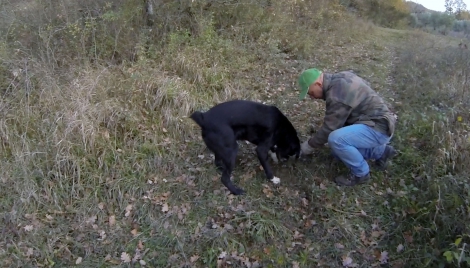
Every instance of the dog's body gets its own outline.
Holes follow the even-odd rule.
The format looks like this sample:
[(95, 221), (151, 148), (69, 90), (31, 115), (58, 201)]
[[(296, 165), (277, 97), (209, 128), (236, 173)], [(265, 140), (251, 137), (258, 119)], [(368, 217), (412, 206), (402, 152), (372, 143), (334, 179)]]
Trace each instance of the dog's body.
[(257, 145), (256, 151), (259, 160), (264, 170), (268, 180), (272, 180), (276, 183), (279, 179), (274, 177), (271, 169), (268, 163), (268, 154), (269, 150), (275, 152), (278, 159), (285, 159), (295, 155), (298, 159), (300, 152), (300, 142), (295, 129), (286, 116), (276, 106), (270, 106), (255, 102), (242, 100), (235, 100), (219, 104), (213, 107), (208, 111), (204, 113), (197, 111), (190, 116), (201, 128), (202, 132), (202, 136), (206, 145), (215, 154), (215, 164), (222, 172), (221, 182), (229, 189), (231, 193), (236, 195), (243, 194), (243, 190), (238, 188), (231, 182), (230, 177), (234, 168), (238, 147), (237, 140), (245, 140)]

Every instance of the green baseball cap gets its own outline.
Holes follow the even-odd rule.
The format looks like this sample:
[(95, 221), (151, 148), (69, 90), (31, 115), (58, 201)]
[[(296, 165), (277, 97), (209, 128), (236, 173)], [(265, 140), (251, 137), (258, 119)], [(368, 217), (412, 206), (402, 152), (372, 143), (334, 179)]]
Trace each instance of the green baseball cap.
[(303, 100), (306, 96), (308, 92), (310, 85), (316, 81), (320, 76), (322, 72), (319, 70), (315, 68), (311, 68), (304, 71), (300, 74), (298, 82), (300, 87), (300, 97), (299, 95), (300, 100)]

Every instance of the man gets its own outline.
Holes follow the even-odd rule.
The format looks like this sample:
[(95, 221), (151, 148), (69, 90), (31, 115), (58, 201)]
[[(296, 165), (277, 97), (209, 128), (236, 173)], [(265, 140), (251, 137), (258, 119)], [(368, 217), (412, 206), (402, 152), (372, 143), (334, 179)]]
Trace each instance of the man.
[(317, 68), (304, 70), (299, 77), (300, 93), (301, 101), (308, 94), (311, 99), (322, 99), (326, 101), (326, 110), (323, 124), (319, 131), (301, 145), (301, 155), (307, 155), (312, 154), (315, 148), (319, 148), (327, 142), (332, 151), (333, 157), (341, 160), (350, 170), (350, 174), (336, 177), (335, 181), (338, 185), (351, 186), (367, 182), (370, 178), (369, 166), (366, 160), (373, 159), (379, 168), (385, 169), (388, 161), (398, 153), (392, 146), (387, 145), (394, 132), (396, 119), (383, 100), (363, 79), (351, 72), (346, 71), (337, 73), (324, 73)]

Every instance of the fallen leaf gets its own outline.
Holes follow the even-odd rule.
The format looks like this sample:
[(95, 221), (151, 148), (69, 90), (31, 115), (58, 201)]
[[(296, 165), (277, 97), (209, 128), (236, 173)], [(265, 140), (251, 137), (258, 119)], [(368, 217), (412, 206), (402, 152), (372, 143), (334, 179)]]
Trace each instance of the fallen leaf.
[(399, 244), (397, 247), (397, 252), (399, 252), (403, 251), (404, 247), (402, 244)]
[(27, 258), (28, 257), (32, 256), (34, 252), (33, 249), (34, 248), (28, 248), (27, 252), (26, 253)]
[(342, 258), (343, 262), (344, 263), (342, 263), (344, 267), (349, 267), (351, 266), (353, 262), (352, 258), (351, 258), (348, 256), (343, 256)]
[(388, 261), (388, 252), (386, 251), (382, 251), (384, 252), (381, 252), (379, 260), (381, 263), (382, 264), (386, 264)]
[(138, 245), (137, 245), (140, 250), (141, 250), (145, 247), (144, 246), (141, 240), (139, 240)]
[(120, 260), (121, 259), (124, 263), (128, 263), (131, 262), (131, 258), (129, 254), (125, 252), (122, 252)]
[(308, 203), (309, 203), (307, 199), (306, 198), (302, 198), (301, 201), (302, 201), (302, 205), (305, 207), (308, 207)]
[(97, 218), (97, 216), (93, 216), (89, 218), (88, 218), (86, 222), (87, 223), (91, 224), (95, 223), (95, 222)]
[(103, 131), (102, 134), (103, 137), (107, 139), (111, 138), (110, 137), (110, 135), (108, 131)]
[(139, 249), (136, 249), (135, 251), (135, 255), (132, 260), (133, 263), (138, 262), (136, 261), (142, 258), (142, 256)]
[(109, 219), (108, 222), (109, 220), (109, 225), (112, 226), (114, 226), (116, 222), (115, 215), (111, 215), (110, 217), (109, 215)]
[(404, 235), (404, 237), (408, 243), (412, 243), (413, 242), (413, 238), (411, 234), (411, 232), (407, 231), (409, 232), (405, 232)]
[(373, 231), (372, 233), (371, 231), (371, 237), (377, 238), (381, 236), (381, 232), (377, 231)]
[(33, 225), (27, 225), (23, 227), (25, 231), (29, 232), (33, 230), (34, 229)]
[(299, 262), (293, 261), (292, 263), (292, 267), (295, 268), (300, 268)]
[(293, 235), (294, 239), (299, 239), (305, 236), (296, 230), (294, 232), (294, 237)]
[(145, 266), (146, 264), (147, 263), (143, 260), (141, 260), (139, 261), (140, 265)]
[(47, 214), (46, 213), (46, 218), (49, 220), (53, 220), (53, 217), (51, 215)]
[(138, 233), (137, 229), (133, 229), (132, 231), (131, 229), (131, 234), (134, 236), (136, 236)]
[(126, 211), (125, 216), (125, 217), (129, 217), (131, 213), (131, 211)]
[(75, 263), (78, 265), (79, 264), (82, 262), (82, 257), (78, 257)]
[(107, 235), (106, 237), (106, 233), (103, 229), (101, 232), (100, 230), (100, 238), (101, 236), (100, 240), (102, 240), (106, 239)]
[(224, 224), (224, 229), (227, 230), (233, 230), (234, 228), (232, 225), (228, 224)]
[(195, 262), (199, 259), (199, 256), (197, 255), (192, 255), (194, 256), (190, 257), (190, 262), (194, 263)]
[(263, 192), (266, 196), (266, 197), (271, 198), (274, 196), (270, 188), (265, 188), (264, 187)]
[(105, 204), (101, 202), (101, 203), (98, 204), (99, 209), (102, 210), (104, 209), (105, 205)]
[(168, 212), (169, 210), (169, 205), (166, 203), (165, 202), (162, 206), (162, 207), (161, 211), (164, 212)]
[(341, 243), (336, 243), (335, 246), (337, 249), (344, 249), (344, 245), (340, 244)]
[(394, 261), (394, 263), (392, 267), (393, 268), (404, 268), (405, 266), (405, 264), (401, 261)]
[(222, 252), (221, 253), (218, 257), (218, 259), (224, 259), (227, 255), (228, 254), (224, 251)]

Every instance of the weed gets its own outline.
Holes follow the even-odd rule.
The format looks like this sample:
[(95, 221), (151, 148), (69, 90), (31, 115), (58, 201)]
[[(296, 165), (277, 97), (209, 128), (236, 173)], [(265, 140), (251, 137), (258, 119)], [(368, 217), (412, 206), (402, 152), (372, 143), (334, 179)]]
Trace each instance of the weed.
[[(111, 4), (100, 1), (23, 1), (1, 4), (0, 30), (4, 32), (0, 41), (0, 84), (2, 88), (0, 128), (0, 198), (2, 234), (0, 241), (0, 259), (5, 266), (85, 266), (218, 267), (228, 265), (244, 267), (376, 266), (387, 263), (396, 267), (423, 267), (449, 264), (464, 265), (468, 254), (468, 202), (470, 187), (468, 182), (469, 136), (468, 53), (449, 40), (422, 33), (380, 28), (353, 15), (338, 1), (228, 1), (161, 2), (152, 17), (152, 23), (145, 19), (142, 1), (115, 1)], [(295, 125), (302, 140), (308, 139), (311, 126), (321, 125), (325, 103), (299, 101), (295, 80), (301, 70), (314, 65), (327, 71), (352, 70), (368, 80), (398, 114), (399, 122), (392, 143), (401, 152), (386, 172), (373, 171), (371, 183), (352, 188), (340, 188), (331, 179), (347, 169), (342, 165), (330, 166), (328, 148), (317, 150), (314, 157), (272, 166), (282, 184), (276, 186), (266, 181), (251, 146), (241, 142), (234, 179), (243, 184), (248, 193), (241, 198), (230, 195), (220, 183), (210, 152), (203, 145), (198, 128), (187, 117), (193, 110), (203, 110), (228, 99), (250, 99), (278, 106)]]

